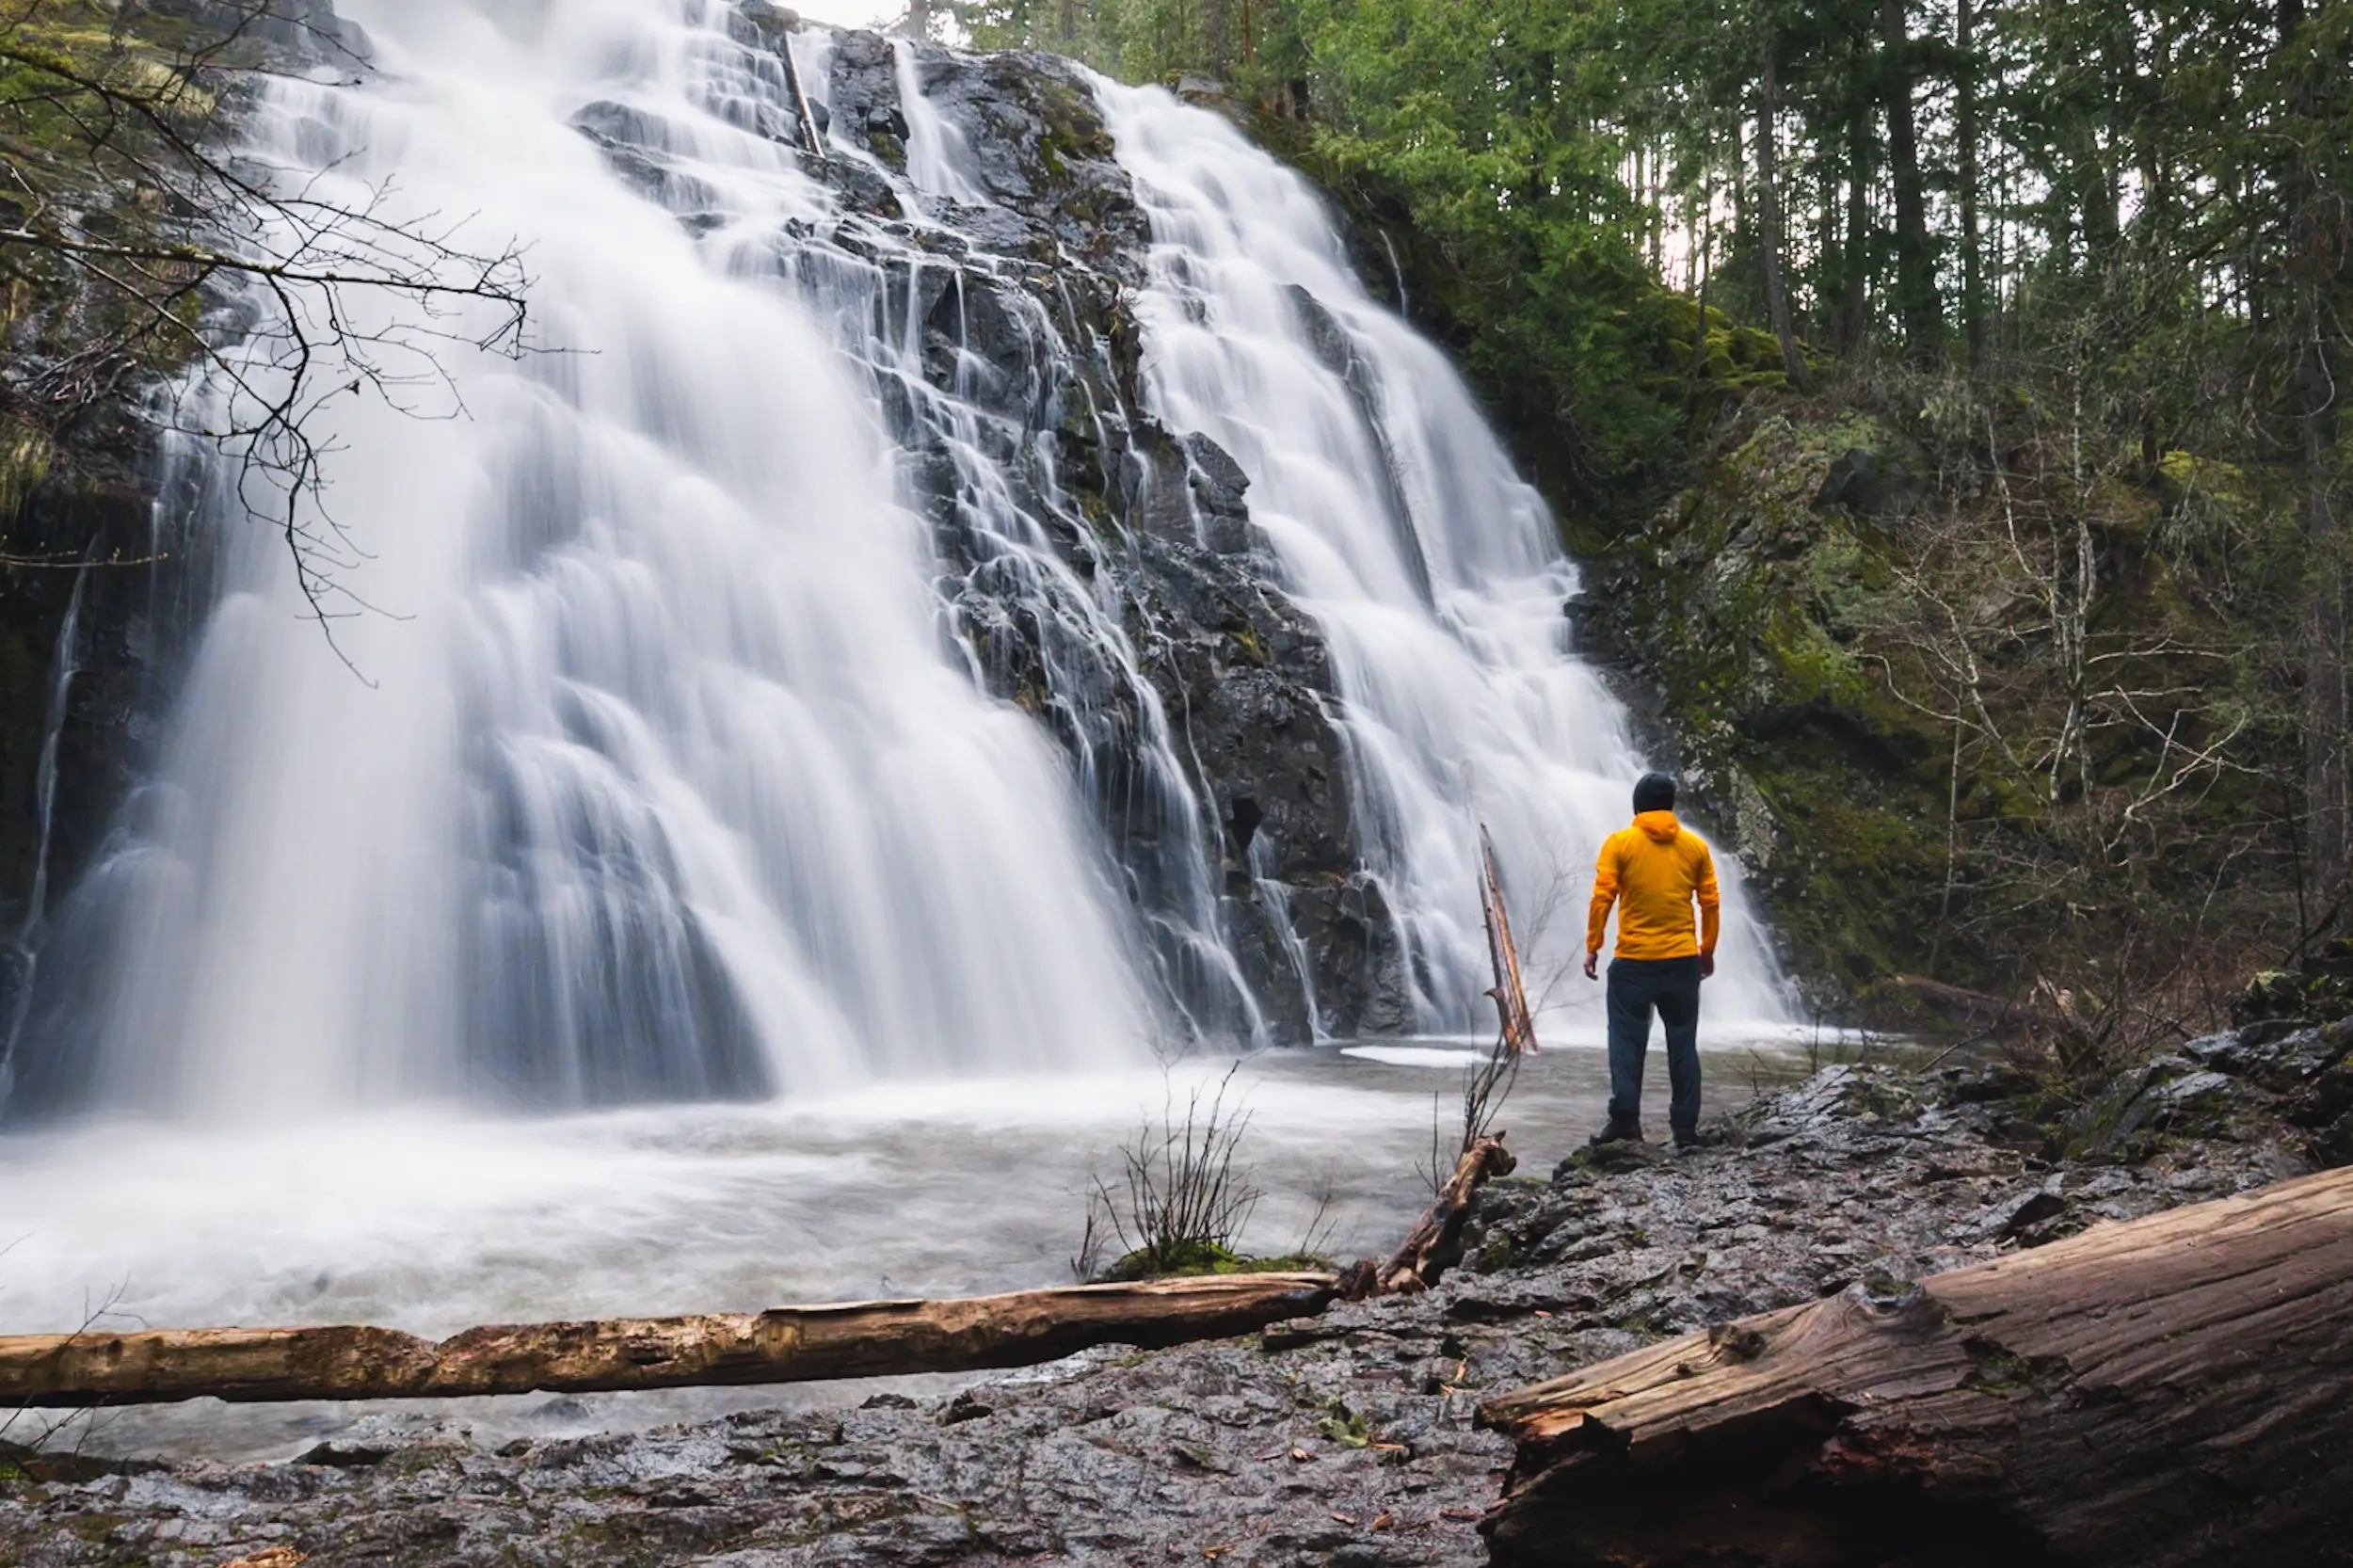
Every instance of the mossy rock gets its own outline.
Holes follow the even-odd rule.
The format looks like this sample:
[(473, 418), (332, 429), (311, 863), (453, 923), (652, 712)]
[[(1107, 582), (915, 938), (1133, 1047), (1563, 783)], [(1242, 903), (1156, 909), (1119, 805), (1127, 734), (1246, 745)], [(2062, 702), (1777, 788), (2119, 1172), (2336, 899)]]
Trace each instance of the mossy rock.
[(1127, 1253), (1095, 1277), (1101, 1283), (1128, 1283), (1153, 1279), (1278, 1272), (1331, 1272), (1332, 1261), (1310, 1254), (1275, 1256), (1245, 1256), (1215, 1242), (1195, 1240), (1164, 1243)]

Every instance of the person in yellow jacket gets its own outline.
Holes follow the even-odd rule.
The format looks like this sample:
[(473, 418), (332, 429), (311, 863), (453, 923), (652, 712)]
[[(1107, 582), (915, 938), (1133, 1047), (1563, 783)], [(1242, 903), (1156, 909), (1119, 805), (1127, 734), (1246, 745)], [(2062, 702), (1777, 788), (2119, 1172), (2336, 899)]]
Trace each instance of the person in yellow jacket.
[(1585, 975), (1594, 979), (1613, 904), (1618, 909), (1617, 945), (1608, 971), (1608, 1049), (1611, 1086), (1608, 1123), (1593, 1141), (1596, 1144), (1641, 1139), (1640, 1102), (1653, 1010), (1664, 1026), (1671, 1087), (1670, 1126), (1678, 1149), (1696, 1145), (1702, 1080), (1696, 1044), (1702, 981), (1712, 976), (1721, 927), (1720, 892), (1709, 846), (1674, 817), (1675, 785), (1672, 778), (1654, 773), (1645, 775), (1633, 789), (1634, 823), (1611, 835), (1601, 847), (1590, 909)]

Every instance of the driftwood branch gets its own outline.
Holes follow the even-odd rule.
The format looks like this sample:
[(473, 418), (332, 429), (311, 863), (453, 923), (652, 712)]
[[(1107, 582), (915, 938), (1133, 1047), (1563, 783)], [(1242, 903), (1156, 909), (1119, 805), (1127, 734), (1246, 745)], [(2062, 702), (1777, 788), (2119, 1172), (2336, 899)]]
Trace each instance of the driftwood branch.
[(777, 1308), (759, 1313), (480, 1327), (437, 1342), (392, 1330), (362, 1326), (176, 1331), (0, 1337), (0, 1406), (83, 1406), (168, 1402), (206, 1396), (235, 1401), (407, 1398), (738, 1385), (982, 1369), (1043, 1363), (1108, 1342), (1152, 1348), (1248, 1333), (1274, 1320), (1319, 1312), (1333, 1297), (1333, 1276), (1314, 1272), (1221, 1276), (1058, 1288), (942, 1301), (905, 1300)]
[(1496, 1564), (1737, 1565), (1747, 1568), (2024, 1568), (2330, 1561), (2353, 1529), (2353, 1445), (2345, 1429), (2353, 1379), (2353, 1171), (2336, 1171), (2084, 1233), (2037, 1250), (1934, 1276), (1892, 1300), (1845, 1295), (1721, 1326), (1494, 1400), (1481, 1416), (1518, 1440), (1503, 1499), (1486, 1523)]
[(1499, 1133), (1481, 1138), (1463, 1153), (1450, 1176), (1405, 1240), (1377, 1273), (1377, 1288), (1389, 1292), (1411, 1292), (1427, 1288), (1460, 1257), (1462, 1234), (1476, 1190), (1492, 1177), (1510, 1174), (1517, 1164)]
[(1481, 860), (1481, 897), (1482, 912), (1497, 984), (1488, 993), (1497, 1005), (1502, 1049), (1513, 1057), (1536, 1052), (1537, 1042), (1491, 835), (1482, 823), (1480, 827)]

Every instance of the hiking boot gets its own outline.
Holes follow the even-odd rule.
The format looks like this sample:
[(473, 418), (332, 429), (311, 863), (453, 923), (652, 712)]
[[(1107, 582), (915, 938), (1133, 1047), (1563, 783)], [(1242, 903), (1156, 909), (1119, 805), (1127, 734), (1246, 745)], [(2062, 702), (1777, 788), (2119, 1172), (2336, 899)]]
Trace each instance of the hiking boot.
[(1677, 1154), (1688, 1154), (1695, 1152), (1702, 1147), (1702, 1140), (1696, 1131), (1678, 1130), (1673, 1133), (1673, 1146)]
[(1615, 1143), (1629, 1142), (1640, 1144), (1643, 1141), (1639, 1122), (1626, 1122), (1613, 1119), (1590, 1138), (1590, 1145), (1596, 1147)]

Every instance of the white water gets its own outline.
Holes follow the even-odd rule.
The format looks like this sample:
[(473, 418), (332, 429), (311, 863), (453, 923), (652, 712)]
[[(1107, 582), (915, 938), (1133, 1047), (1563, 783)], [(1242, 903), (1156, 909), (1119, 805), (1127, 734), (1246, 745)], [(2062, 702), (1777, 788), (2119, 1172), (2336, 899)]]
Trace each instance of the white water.
[[(232, 1141), (206, 1128), (83, 1123), (0, 1142), (0, 1332), (75, 1332), (103, 1308), (96, 1327), (358, 1321), (435, 1336), (484, 1321), (762, 1308), (778, 1303), (1011, 1289), (1067, 1283), (1091, 1174), (1116, 1177), (1112, 1151), (1164, 1102), (1157, 1072), (879, 1086), (760, 1106), (657, 1108), (529, 1122), (417, 1112), (242, 1129)], [(1250, 1177), (1268, 1191), (1243, 1239), (1266, 1253), (1294, 1249), (1314, 1225), (1333, 1256), (1385, 1253), (1425, 1197), (1433, 1092), (1451, 1119), (1464, 1052), (1426, 1044), (1367, 1048), (1415, 1058), (1407, 1067), (1314, 1050), (1260, 1053), (1237, 1082), (1254, 1117), (1241, 1148)], [(664, 1394), (276, 1406), (190, 1405), (106, 1412), (60, 1436), (102, 1452), (185, 1454), (216, 1461), (287, 1457), (328, 1436), (390, 1419), (460, 1421), (482, 1442), (663, 1424), (748, 1405), (860, 1401), (872, 1384)], [(1543, 1170), (1598, 1124), (1604, 1093), (1598, 1052), (1560, 1050), (1528, 1065), (1508, 1118), (1526, 1167)], [(1225, 1064), (1195, 1060), (1178, 1070), (1177, 1090), (1213, 1083)], [(40, 1431), (36, 1412), (6, 1432), (20, 1442)], [(1655, 1128), (1665, 1113), (1662, 1073), (1650, 1095)]]
[(0, 993), (9, 1000), (0, 1007), (0, 1108), (6, 1108), (13, 1087), (16, 1049), (29, 1015), (48, 914), (51, 856), (60, 748), (73, 683), (80, 673), (80, 621), (92, 567), (86, 552), (53, 649), (51, 678), (35, 783), (33, 876), (24, 910), (12, 941), (0, 953)]
[[(1455, 371), (1436, 348), (1365, 293), (1323, 209), (1305, 181), (1215, 116), (1182, 105), (1170, 92), (1104, 82), (1097, 95), (1153, 227), (1152, 286), (1141, 300), (1152, 409), (1173, 429), (1210, 434), (1250, 475), (1249, 507), (1286, 567), (1294, 599), (1315, 616), (1330, 641), (1368, 856), (1407, 925), (1422, 1028), (1449, 1032), (1483, 1025), (1488, 960), (1474, 876), (1477, 819), (1492, 825), (1551, 1031), (1588, 1037), (1599, 1032), (1599, 990), (1570, 972), (1583, 946), (1587, 892), (1601, 839), (1630, 820), (1630, 784), (1644, 769), (1621, 706), (1570, 649), (1562, 607), (1577, 587), (1541, 498), (1519, 478)], [(1727, 931), (1706, 1002), (1712, 1025), (1738, 1031), (1778, 1027), (1785, 1014), (1768, 949), (1747, 910), (1732, 856), (1718, 854)]]
[[(279, 543), (241, 528), (226, 598), (201, 643), (144, 840), (109, 870), (123, 907), (99, 1047), (104, 1099), (183, 1113), (257, 1120), (455, 1093), (557, 1105), (834, 1087), (869, 1076), (1080, 1067), (1141, 1051), (1149, 1025), (1124, 923), (1087, 840), (1068, 771), (1034, 724), (977, 691), (932, 590), (928, 532), (899, 502), (873, 400), (765, 243), (785, 220), (823, 217), (829, 204), (781, 146), (727, 123), (733, 102), (782, 95), (778, 63), (729, 41), (718, 6), (595, 0), (523, 8), (439, 0), (348, 0), (377, 45), (385, 88), (279, 88), (264, 127), (278, 160), (325, 168), (338, 193), (392, 173), (410, 210), (479, 214), (525, 238), (544, 352), (519, 362), (455, 355), (464, 417), (417, 420), (364, 398), (333, 413), (332, 506), (372, 558), (354, 569), (376, 613), (340, 625), (343, 647), (377, 689), (362, 689), (305, 618)], [(592, 101), (656, 120), (692, 177), (673, 188), (727, 215), (728, 227), (697, 243), (672, 214), (625, 185), (569, 120)]]
[(905, 144), (907, 175), (918, 190), (928, 196), (970, 205), (986, 200), (967, 171), (972, 158), (964, 129), (946, 118), (924, 94), (920, 85), (917, 45), (901, 42), (893, 45), (893, 62), (901, 106), (908, 130)]

